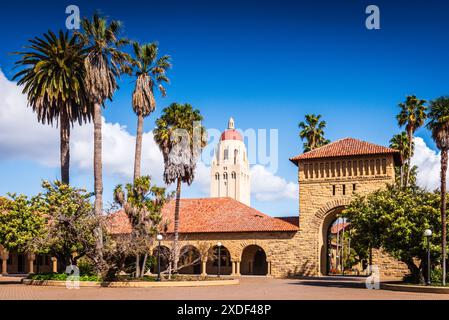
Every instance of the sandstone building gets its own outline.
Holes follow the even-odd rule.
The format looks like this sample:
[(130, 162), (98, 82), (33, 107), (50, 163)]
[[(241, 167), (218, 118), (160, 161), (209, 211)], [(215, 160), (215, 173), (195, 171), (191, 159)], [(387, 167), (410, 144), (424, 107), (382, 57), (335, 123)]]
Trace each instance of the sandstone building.
[[(222, 274), (241, 275), (265, 275), (279, 277), (298, 275), (320, 276), (328, 274), (333, 252), (332, 244), (328, 239), (328, 235), (336, 219), (355, 194), (366, 194), (394, 182), (394, 166), (401, 162), (399, 151), (351, 138), (341, 139), (322, 147), (291, 158), (291, 162), (298, 167), (299, 197), (299, 212), (293, 216), (285, 217), (270, 217), (249, 206), (250, 200), (249, 166), (242, 137), (234, 127), (234, 122), (231, 117), (226, 131), (222, 134), (211, 169), (211, 197), (199, 199), (182, 199), (180, 205), (180, 246), (182, 255), (195, 258), (199, 262), (182, 268), (181, 273), (213, 274), (217, 272), (218, 260), (215, 254), (211, 257), (210, 252), (217, 252), (219, 242), (221, 257), (220, 261)], [(385, 253), (376, 251), (373, 258), (373, 264), (378, 264), (383, 277), (399, 277), (408, 271), (406, 266), (390, 257)], [(109, 217), (109, 230), (114, 234), (125, 234), (130, 232), (130, 225), (125, 213), (119, 210)], [(171, 236), (173, 232), (174, 202), (172, 201), (163, 208), (162, 213), (164, 219), (171, 222), (165, 232), (161, 251), (170, 252), (172, 245)], [(17, 268), (8, 262), (11, 258), (17, 260), (16, 255), (3, 251), (2, 273), (16, 272)], [(35, 256), (27, 255), (22, 258), (28, 261), (26, 272), (33, 271)], [(56, 261), (47, 259), (48, 264), (41, 267), (56, 269)]]

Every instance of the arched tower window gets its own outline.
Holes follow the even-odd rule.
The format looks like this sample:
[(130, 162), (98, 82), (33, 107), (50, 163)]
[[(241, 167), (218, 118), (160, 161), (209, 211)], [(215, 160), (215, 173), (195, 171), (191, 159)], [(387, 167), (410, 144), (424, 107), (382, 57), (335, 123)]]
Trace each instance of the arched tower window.
[(220, 174), (219, 173), (215, 173), (215, 180), (219, 180), (220, 178)]
[(225, 149), (224, 152), (224, 160), (228, 160), (229, 156), (229, 154), (227, 153), (229, 153), (228, 149)]
[(233, 172), (232, 171), (231, 176), (232, 179), (236, 179), (236, 174), (237, 173)]
[(226, 171), (223, 175), (223, 177), (226, 181), (228, 179), (228, 175)]
[(236, 148), (234, 151), (234, 164), (238, 163), (237, 162), (238, 151)]

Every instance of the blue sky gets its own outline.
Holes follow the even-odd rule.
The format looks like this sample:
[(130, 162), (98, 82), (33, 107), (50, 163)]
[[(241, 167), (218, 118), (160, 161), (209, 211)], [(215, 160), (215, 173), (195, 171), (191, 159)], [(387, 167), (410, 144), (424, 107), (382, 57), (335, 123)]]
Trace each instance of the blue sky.
[[(203, 113), (206, 127), (224, 129), (230, 116), (234, 116), (238, 129), (279, 129), (279, 170), (274, 174), (289, 183), (296, 183), (296, 167), (289, 162), (288, 158), (301, 152), (302, 143), (298, 137), (298, 123), (306, 113), (320, 113), (327, 122), (326, 136), (332, 140), (349, 136), (386, 145), (393, 134), (399, 131), (395, 119), (398, 104), (410, 93), (425, 99), (431, 99), (448, 93), (449, 5), (448, 1), (251, 1), (129, 1), (28, 1), (1, 3), (0, 24), (3, 30), (0, 45), (0, 68), (8, 80), (12, 78), (14, 57), (8, 53), (21, 49), (27, 40), (48, 30), (64, 29), (66, 5), (75, 4), (80, 7), (82, 16), (89, 16), (97, 9), (109, 17), (120, 20), (124, 23), (125, 33), (129, 38), (143, 42), (158, 41), (161, 53), (172, 55), (174, 66), (169, 75), (172, 81), (166, 98), (157, 98), (158, 110), (146, 120), (145, 130), (150, 131), (162, 108), (172, 102), (189, 102)], [(16, 156), (7, 148), (3, 148), (0, 142), (0, 185), (0, 194), (12, 191), (31, 194), (39, 191), (39, 180), (58, 178), (59, 172), (57, 165), (42, 164), (31, 157)], [(107, 122), (122, 124), (130, 135), (134, 135), (136, 119), (130, 106), (133, 84), (129, 78), (124, 78), (113, 102), (108, 104), (104, 114)], [(296, 199), (282, 197), (274, 201), (260, 201), (254, 198), (252, 203), (256, 208), (273, 215), (294, 215), (299, 211)], [(381, 30), (367, 30), (365, 26), (365, 9), (371, 3), (380, 7)], [(71, 171), (74, 184), (91, 188), (90, 172), (75, 168)], [(122, 182), (121, 178), (113, 175), (105, 176), (105, 196), (108, 197), (115, 183)], [(417, 133), (431, 150), (435, 149), (428, 132), (421, 128)], [(184, 189), (185, 196), (207, 196), (194, 187)]]

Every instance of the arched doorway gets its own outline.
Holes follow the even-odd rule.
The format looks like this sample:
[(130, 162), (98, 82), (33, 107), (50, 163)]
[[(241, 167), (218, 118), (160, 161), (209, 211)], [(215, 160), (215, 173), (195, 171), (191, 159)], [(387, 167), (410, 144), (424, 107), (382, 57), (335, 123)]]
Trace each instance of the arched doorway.
[(254, 245), (249, 246), (245, 247), (242, 253), (241, 264), (241, 275), (267, 275), (268, 271), (268, 267), (267, 258), (265, 251), (260, 246)]
[[(220, 261), (221, 259), (220, 268), (220, 274), (223, 275), (230, 275), (232, 272), (232, 266), (231, 257), (229, 251), (226, 247), (222, 246), (220, 248)], [(218, 246), (214, 246), (212, 249), (212, 259), (208, 260), (208, 261), (206, 265), (206, 272), (211, 275), (218, 274)]]
[[(161, 266), (160, 271), (163, 272), (168, 269), (169, 265), (170, 257), (170, 250), (168, 247), (164, 246), (161, 245), (160, 250), (160, 256)], [(158, 257), (159, 247), (157, 247), (153, 250), (152, 254), (155, 260), (155, 262), (151, 267), (151, 272), (155, 274), (158, 272), (158, 265), (157, 267), (158, 261)]]
[(359, 260), (353, 248), (354, 244), (351, 241), (351, 228), (350, 221), (341, 214), (344, 208), (343, 206), (332, 209), (328, 214), (327, 214), (323, 222), (321, 233), (322, 233), (321, 254), (320, 270), (322, 275), (358, 275), (361, 271), (359, 267)]
[(332, 274), (331, 269), (332, 263), (337, 259), (336, 255), (336, 251), (331, 250), (335, 244), (333, 237), (329, 237), (332, 227), (336, 221), (343, 210), (345, 206), (338, 206), (328, 211), (325, 215), (321, 226), (319, 239), (320, 257), (320, 273), (323, 275), (328, 275)]
[(192, 245), (188, 245), (181, 248), (179, 258), (178, 266), (180, 274), (201, 274), (201, 255), (198, 249)]

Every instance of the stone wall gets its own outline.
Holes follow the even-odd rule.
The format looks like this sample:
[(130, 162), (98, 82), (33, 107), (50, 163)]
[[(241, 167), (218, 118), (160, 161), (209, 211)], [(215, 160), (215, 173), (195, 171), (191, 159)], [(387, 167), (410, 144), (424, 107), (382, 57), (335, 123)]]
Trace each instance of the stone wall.
[[(298, 236), (298, 249), (301, 253), (298, 274), (318, 276), (326, 273), (327, 254), (326, 245), (327, 230), (337, 216), (351, 200), (355, 194), (366, 194), (384, 187), (388, 184), (394, 183), (394, 161), (392, 155), (375, 156), (365, 157), (337, 158), (302, 161), (298, 162), (298, 178), (300, 187), (299, 196), (300, 218), (300, 230)], [(394, 270), (405, 270), (399, 262), (392, 263), (393, 259), (384, 254), (379, 257), (378, 262), (385, 266), (385, 271), (388, 265), (395, 265)], [(401, 272), (389, 272), (397, 276)]]

